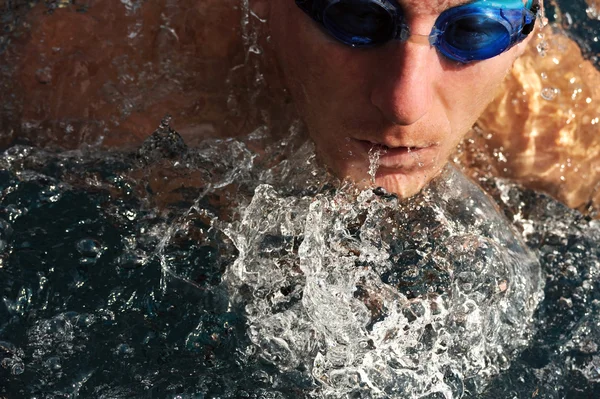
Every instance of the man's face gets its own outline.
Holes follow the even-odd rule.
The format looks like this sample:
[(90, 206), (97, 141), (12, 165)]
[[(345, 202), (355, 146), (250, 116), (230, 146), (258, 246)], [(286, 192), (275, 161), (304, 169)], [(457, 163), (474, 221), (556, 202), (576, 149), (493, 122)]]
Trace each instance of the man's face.
[[(424, 40), (391, 41), (375, 48), (355, 49), (336, 41), (290, 0), (271, 0), (269, 14), (271, 39), (287, 85), (316, 145), (320, 159), (340, 178), (348, 177), (362, 186), (370, 186), (369, 167), (369, 152), (373, 146), (383, 149), (374, 184), (402, 196), (412, 196), (439, 173), (460, 141), (496, 94), (499, 86), (514, 61), (524, 47), (523, 43), (492, 59), (463, 65), (446, 58)], [(428, 35), (440, 13), (448, 8), (463, 4), (465, 0), (398, 0), (413, 34)]]

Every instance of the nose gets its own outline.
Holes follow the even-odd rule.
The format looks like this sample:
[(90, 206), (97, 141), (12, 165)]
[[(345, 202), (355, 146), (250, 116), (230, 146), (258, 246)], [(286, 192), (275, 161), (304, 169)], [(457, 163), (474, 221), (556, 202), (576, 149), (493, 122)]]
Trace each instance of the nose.
[(382, 113), (387, 120), (398, 125), (410, 125), (420, 120), (431, 110), (434, 98), (434, 90), (439, 73), (439, 60), (435, 50), (431, 46), (409, 41), (401, 43), (397, 42), (389, 44), (383, 52), (380, 67), (377, 71), (377, 76), (371, 90), (371, 101)]

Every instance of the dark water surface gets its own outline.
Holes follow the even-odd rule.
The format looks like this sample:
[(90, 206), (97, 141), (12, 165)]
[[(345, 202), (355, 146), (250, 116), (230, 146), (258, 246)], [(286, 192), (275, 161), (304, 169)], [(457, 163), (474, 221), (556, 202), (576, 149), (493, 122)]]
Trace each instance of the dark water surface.
[[(413, 204), (398, 204), (395, 197), (369, 191), (351, 199), (309, 161), (315, 157), (304, 145), (295, 149), (297, 155), (270, 168), (240, 141), (213, 142), (189, 153), (175, 134), (164, 129), (136, 153), (52, 153), (25, 147), (12, 147), (1, 156), (0, 196), (0, 396), (8, 398), (146, 398), (450, 397), (489, 397), (594, 398), (600, 394), (598, 289), (600, 225), (546, 197), (499, 180), (485, 183), (507, 218), (499, 216), (480, 190), (452, 170)], [(545, 277), (544, 297), (530, 324), (529, 317), (542, 293), (539, 264)], [(281, 145), (274, 145), (267, 159), (277, 159)], [(403, 333), (395, 338), (395, 327), (404, 325)], [(517, 237), (503, 220), (513, 221)], [(163, 184), (180, 180), (170, 191)]]

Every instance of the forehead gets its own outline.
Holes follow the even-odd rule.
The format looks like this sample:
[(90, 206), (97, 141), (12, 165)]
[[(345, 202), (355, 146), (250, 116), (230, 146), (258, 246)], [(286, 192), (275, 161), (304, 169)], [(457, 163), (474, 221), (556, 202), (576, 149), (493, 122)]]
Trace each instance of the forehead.
[(426, 15), (439, 14), (449, 8), (472, 2), (474, 0), (395, 0), (406, 12), (416, 15)]
[[(407, 13), (415, 15), (434, 15), (439, 14), (446, 10), (446, 9), (474, 2), (476, 0), (389, 0), (394, 1), (404, 9)], [(523, 0), (524, 6), (527, 2), (527, 0)]]

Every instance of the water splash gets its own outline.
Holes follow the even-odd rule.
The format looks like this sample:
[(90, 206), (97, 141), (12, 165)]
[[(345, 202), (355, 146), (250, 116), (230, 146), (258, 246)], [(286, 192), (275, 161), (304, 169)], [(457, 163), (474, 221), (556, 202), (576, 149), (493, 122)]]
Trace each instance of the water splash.
[(383, 146), (377, 145), (373, 145), (375, 146), (371, 147), (368, 153), (369, 159), (369, 168), (368, 173), (371, 179), (371, 183), (375, 185), (376, 174), (378, 169), (380, 165), (379, 163), (381, 155), (385, 154), (388, 151)]
[(453, 170), (449, 170), (439, 184), (414, 203), (402, 203), (394, 196), (380, 196), (371, 191), (364, 191), (356, 197), (345, 192), (308, 198), (287, 197), (269, 185), (258, 186), (240, 221), (224, 228), (240, 254), (224, 278), (235, 303), (243, 303), (248, 320), (250, 338), (262, 359), (298, 381), (316, 381), (320, 397), (338, 398), (365, 394), (375, 398), (403, 396), (407, 398), (436, 393), (448, 398), (461, 396), (467, 388), (473, 392), (481, 391), (490, 377), (509, 367), (511, 357), (528, 342), (533, 311), (541, 296), (542, 281), (538, 263), (522, 245), (483, 194)]
[[(0, 374), (12, 398), (39, 396), (49, 390), (59, 395), (139, 397), (150, 391), (157, 396), (286, 397), (340, 398), (349, 395), (371, 398), (424, 396), (485, 398), (521, 396), (566, 397), (581, 390), (591, 394), (598, 381), (595, 371), (597, 331), (598, 253), (600, 226), (548, 198), (498, 183), (496, 199), (508, 218), (502, 215), (480, 189), (455, 170), (446, 170), (427, 191), (406, 202), (378, 190), (357, 191), (342, 185), (317, 166), (313, 145), (288, 138), (284, 147), (276, 142), (259, 157), (242, 140), (212, 141), (176, 156), (160, 150), (140, 154), (54, 153), (23, 147), (13, 148), (0, 157), (0, 237), (5, 242), (0, 277), (3, 287), (0, 310)], [(547, 295), (535, 317), (535, 330), (530, 317), (542, 294), (538, 258), (548, 276)], [(512, 229), (510, 219), (535, 253), (533, 257)], [(200, 178), (211, 182), (211, 187), (196, 184)]]

